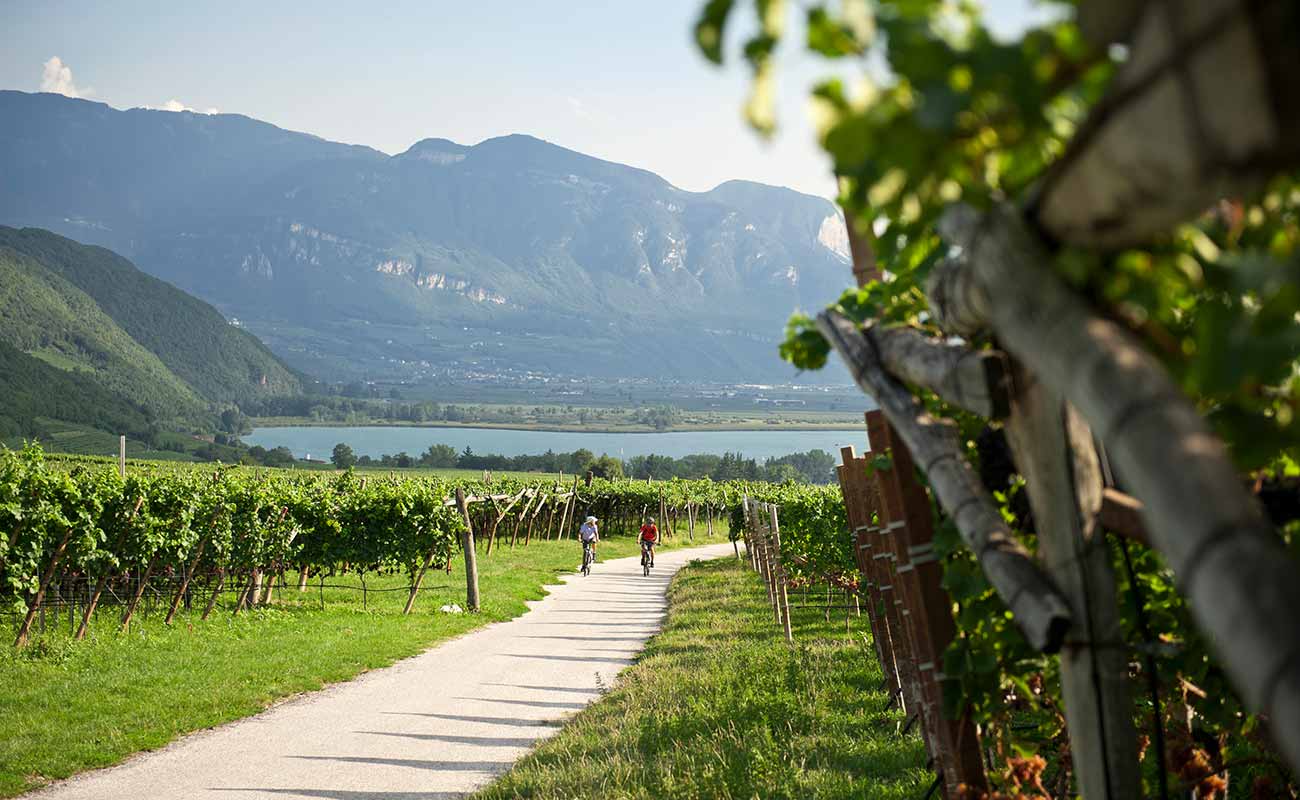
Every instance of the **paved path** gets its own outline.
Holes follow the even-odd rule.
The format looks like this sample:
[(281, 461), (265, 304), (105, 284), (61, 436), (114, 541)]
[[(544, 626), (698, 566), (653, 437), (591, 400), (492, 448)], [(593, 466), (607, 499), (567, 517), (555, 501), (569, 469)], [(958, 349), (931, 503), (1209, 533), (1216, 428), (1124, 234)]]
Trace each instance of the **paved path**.
[(539, 740), (556, 732), (561, 721), (598, 697), (658, 629), (666, 606), (664, 593), (671, 576), (689, 560), (733, 555), (731, 544), (662, 552), (652, 576), (644, 578), (637, 557), (598, 563), (589, 577), (570, 576), (518, 619), (486, 627), (394, 665), (276, 707), (256, 716), (184, 738), (160, 751), (136, 757), (119, 766), (84, 774), (27, 796), (33, 800), (108, 800), (114, 798), (151, 800), (305, 798), (340, 800), (435, 800), (462, 797), (506, 770)]

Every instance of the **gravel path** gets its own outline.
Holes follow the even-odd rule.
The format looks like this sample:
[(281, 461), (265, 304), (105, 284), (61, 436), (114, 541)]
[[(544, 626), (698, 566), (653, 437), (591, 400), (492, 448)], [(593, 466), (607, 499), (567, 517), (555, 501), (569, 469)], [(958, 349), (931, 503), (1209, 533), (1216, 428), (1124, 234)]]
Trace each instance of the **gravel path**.
[(25, 796), (34, 800), (176, 799), (326, 798), (333, 800), (439, 800), (459, 797), (486, 784), (601, 693), (659, 628), (666, 606), (664, 595), (671, 576), (690, 559), (732, 556), (732, 544), (661, 552), (654, 573), (646, 579), (635, 556), (596, 564), (590, 577), (569, 576), (520, 618), (483, 628), (389, 667), (275, 707), (256, 716), (184, 738), (159, 751), (132, 758), (122, 765), (84, 774)]

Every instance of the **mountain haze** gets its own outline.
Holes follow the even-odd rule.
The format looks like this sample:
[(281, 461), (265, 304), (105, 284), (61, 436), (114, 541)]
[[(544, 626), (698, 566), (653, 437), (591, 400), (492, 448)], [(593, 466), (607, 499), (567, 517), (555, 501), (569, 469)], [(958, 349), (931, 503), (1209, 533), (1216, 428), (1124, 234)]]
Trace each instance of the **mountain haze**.
[(122, 252), (145, 270), (203, 298), (259, 335), (295, 367), (327, 377), (402, 376), (412, 370), (537, 371), (762, 380), (791, 374), (775, 357), (775, 342), (790, 310), (819, 303), (849, 281), (843, 224), (829, 200), (738, 180), (701, 193), (680, 190), (653, 173), (587, 156), (531, 137), (513, 134), (469, 146), (426, 138), (398, 156), (327, 141), (239, 116), (128, 110), (52, 95), (0, 91), (0, 177), (11, 190), (0, 196), (0, 222), (44, 227)]

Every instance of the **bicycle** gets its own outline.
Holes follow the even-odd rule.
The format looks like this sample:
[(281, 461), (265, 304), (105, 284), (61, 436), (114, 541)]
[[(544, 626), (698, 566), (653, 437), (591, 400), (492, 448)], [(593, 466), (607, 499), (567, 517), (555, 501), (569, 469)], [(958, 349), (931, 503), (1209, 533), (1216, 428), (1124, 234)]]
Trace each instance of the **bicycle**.
[(649, 543), (643, 541), (641, 547), (641, 564), (643, 568), (643, 576), (648, 577), (650, 574), (652, 566), (651, 555), (651, 548)]
[(594, 561), (594, 551), (592, 542), (583, 542), (583, 560), (581, 570), (582, 574), (586, 576), (590, 574), (590, 569), (591, 565)]

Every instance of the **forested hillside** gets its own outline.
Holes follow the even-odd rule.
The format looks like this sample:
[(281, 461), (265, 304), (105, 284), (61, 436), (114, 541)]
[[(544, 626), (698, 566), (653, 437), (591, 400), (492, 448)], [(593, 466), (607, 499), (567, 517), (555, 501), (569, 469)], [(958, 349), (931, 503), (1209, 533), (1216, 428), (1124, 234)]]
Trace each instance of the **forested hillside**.
[(0, 440), (36, 436), (44, 431), (40, 419), (53, 419), (138, 437), (147, 436), (149, 417), (141, 408), (123, 395), (107, 389), (91, 374), (83, 371), (59, 369), (0, 340)]
[[(0, 438), (47, 437), (53, 421), (133, 437), (161, 447), (165, 431), (199, 434), (217, 429), (220, 415), (238, 404), (302, 392), (301, 380), (251, 335), (228, 324), (216, 309), (139, 270), (110, 250), (82, 245), (44, 230), (0, 228), (0, 368)], [(170, 450), (192, 437), (171, 438)]]
[(17, 229), (0, 226), (0, 246), (30, 256), (83, 291), (128, 335), (160, 359), (165, 366), (209, 401), (242, 403), (271, 396), (298, 393), (302, 387), (300, 379), (273, 356), (255, 336), (231, 326), (215, 308), (165, 282), (144, 273), (118, 254), (100, 247), (87, 246), (38, 228)]
[(134, 404), (154, 417), (195, 418), (205, 405), (196, 393), (175, 375), (156, 356), (122, 330), (88, 295), (32, 258), (8, 248), (0, 246), (0, 340), (61, 369), (84, 373), (105, 390), (131, 399)]

